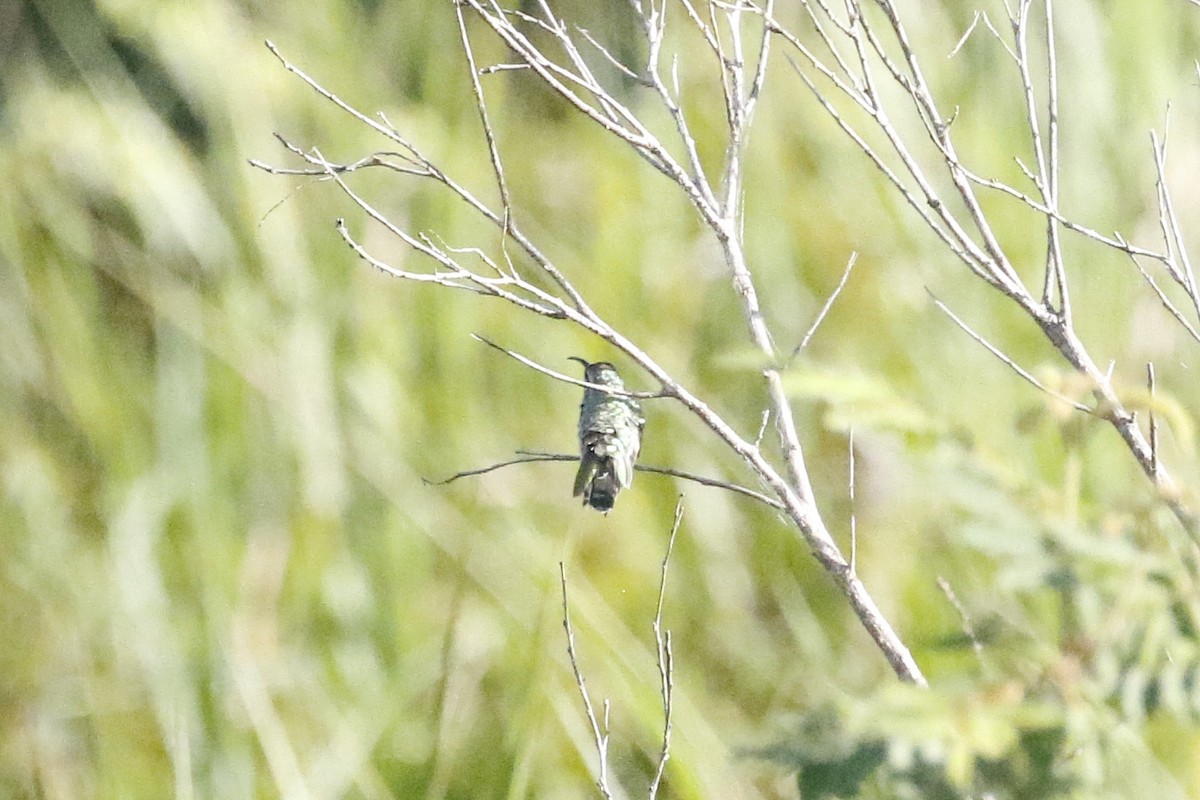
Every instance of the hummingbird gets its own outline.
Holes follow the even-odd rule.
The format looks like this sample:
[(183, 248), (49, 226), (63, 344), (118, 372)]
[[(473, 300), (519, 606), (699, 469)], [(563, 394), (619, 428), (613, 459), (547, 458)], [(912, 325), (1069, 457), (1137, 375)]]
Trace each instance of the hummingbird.
[[(617, 493), (631, 484), (645, 421), (639, 404), (634, 398), (607, 393), (599, 389), (585, 388), (580, 410), (578, 433), (580, 444), (580, 466), (574, 482), (573, 496), (583, 496), (583, 504), (605, 513), (612, 509)], [(590, 363), (580, 357), (568, 357), (582, 364), (585, 371), (584, 380), (589, 383), (624, 391), (624, 384), (612, 363), (604, 362)]]

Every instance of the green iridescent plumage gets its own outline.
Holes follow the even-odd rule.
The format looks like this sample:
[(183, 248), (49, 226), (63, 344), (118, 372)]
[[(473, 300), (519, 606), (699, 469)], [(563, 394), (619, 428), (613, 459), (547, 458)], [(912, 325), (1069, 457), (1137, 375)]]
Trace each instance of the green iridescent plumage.
[[(631, 485), (645, 421), (636, 399), (609, 393), (599, 389), (585, 388), (579, 419), (580, 465), (574, 484), (573, 496), (583, 496), (583, 503), (603, 512), (611, 510), (618, 491)], [(590, 363), (581, 358), (570, 357), (584, 365), (586, 382), (623, 391), (624, 385), (614, 366), (607, 362)]]

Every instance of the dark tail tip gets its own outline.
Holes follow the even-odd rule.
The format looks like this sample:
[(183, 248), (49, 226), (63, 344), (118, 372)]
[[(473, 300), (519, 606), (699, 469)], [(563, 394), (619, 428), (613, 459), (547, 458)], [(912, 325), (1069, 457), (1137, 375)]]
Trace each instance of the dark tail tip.
[(598, 511), (606, 513), (612, 509), (615, 502), (615, 493), (610, 493), (593, 491), (588, 500), (588, 504), (593, 508)]

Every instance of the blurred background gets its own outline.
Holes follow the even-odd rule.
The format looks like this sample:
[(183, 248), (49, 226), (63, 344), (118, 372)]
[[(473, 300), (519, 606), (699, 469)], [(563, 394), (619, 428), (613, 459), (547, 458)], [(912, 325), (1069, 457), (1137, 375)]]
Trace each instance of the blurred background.
[[(671, 517), (681, 494), (684, 512), (666, 592), (664, 624), (674, 632), (676, 706), (664, 797), (1200, 797), (1200, 618), (1190, 546), (1111, 429), (1047, 401), (954, 327), (930, 302), (928, 289), (1050, 386), (1076, 397), (1088, 394), (1032, 326), (949, 257), (823, 113), (783, 58), (775, 58), (751, 143), (746, 228), (753, 263), (779, 349), (798, 344), (855, 250), (860, 257), (844, 291), (788, 379), (823, 515), (845, 547), (855, 513), (860, 574), (933, 683), (929, 693), (902, 688), (799, 539), (773, 513), (728, 493), (644, 474), (605, 517), (571, 499), (572, 464), (530, 464), (440, 486), (424, 482), (506, 459), (519, 447), (573, 452), (579, 393), (473, 341), (473, 331), (564, 371), (568, 355), (617, 360), (633, 388), (655, 387), (582, 331), (490, 300), (389, 279), (357, 260), (332, 227), (338, 216), (379, 255), (422, 268), (327, 182), (253, 170), (248, 158), (297, 167), (271, 134), (348, 162), (388, 145), (286, 72), (262, 44), (268, 38), (293, 62), (368, 115), (379, 111), (457, 179), (490, 201), (495, 193), (451, 3), (432, 0), (308, 2), (7, 0), (0, 10), (0, 796), (16, 798), (576, 798), (593, 793), (597, 759), (565, 650), (558, 564), (565, 564), (579, 661), (593, 698), (611, 700), (610, 768), (616, 796), (644, 796), (660, 745), (662, 715), (651, 625)], [(520, 73), (500, 73), (484, 81), (521, 223), (598, 310), (750, 437), (765, 404), (738, 304), (711, 238), (669, 183)], [(1170, 128), (1167, 175), (1185, 228), (1200, 215), (1199, 10), (1182, 0), (1059, 2), (1064, 209), (1088, 226), (1160, 248), (1149, 130)], [(1141, 411), (1146, 361), (1156, 362), (1163, 457), (1196, 505), (1197, 346), (1166, 313), (1126, 258), (1073, 238), (1066, 241), (1081, 336)], [(964, 154), (979, 173), (1020, 181), (1014, 156), (1032, 164), (1014, 66), (981, 27), (950, 57), (977, 9), (949, 2), (901, 4)], [(495, 246), (495, 236), (445, 193), (394, 174), (361, 174), (353, 184), (399, 223), (460, 245)], [(745, 483), (742, 465), (671, 403), (650, 401), (642, 461)], [(711, 165), (723, 154), (723, 113), (711, 63), (686, 36), (678, 42), (686, 104)], [(1045, 225), (1012, 202), (989, 195), (988, 212), (1024, 277), (1037, 283)], [(633, 64), (644, 52), (626, 5), (553, 4)], [(506, 53), (472, 20), (481, 65), (505, 60)], [(856, 502), (848, 503), (849, 430), (855, 430)]]

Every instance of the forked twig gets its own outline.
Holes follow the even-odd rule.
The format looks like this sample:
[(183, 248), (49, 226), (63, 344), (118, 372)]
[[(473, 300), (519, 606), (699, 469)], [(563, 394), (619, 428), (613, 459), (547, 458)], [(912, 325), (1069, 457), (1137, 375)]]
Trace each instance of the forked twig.
[(567, 643), (567, 650), (575, 681), (583, 700), (585, 712), (590, 726), (599, 761), (598, 769), (597, 786), (602, 796), (607, 800), (611, 800), (612, 795), (608, 782), (608, 745), (610, 732), (609, 727), (609, 701), (605, 698), (603, 727), (598, 719), (583, 675), (580, 669), (575, 648), (573, 629), (571, 625), (567, 592), (567, 581), (564, 562), (559, 562), (562, 599), (563, 622)]
[(683, 515), (682, 494), (677, 501), (671, 530), (665, 555), (662, 562), (659, 591), (653, 627), (656, 645), (657, 660), (660, 682), (660, 692), (664, 713), (662, 742), (654, 778), (650, 786), (649, 795), (650, 800), (655, 800), (669, 758), (673, 718), (674, 681), (672, 639), (670, 631), (662, 629), (662, 615), (664, 603), (669, 562)]

